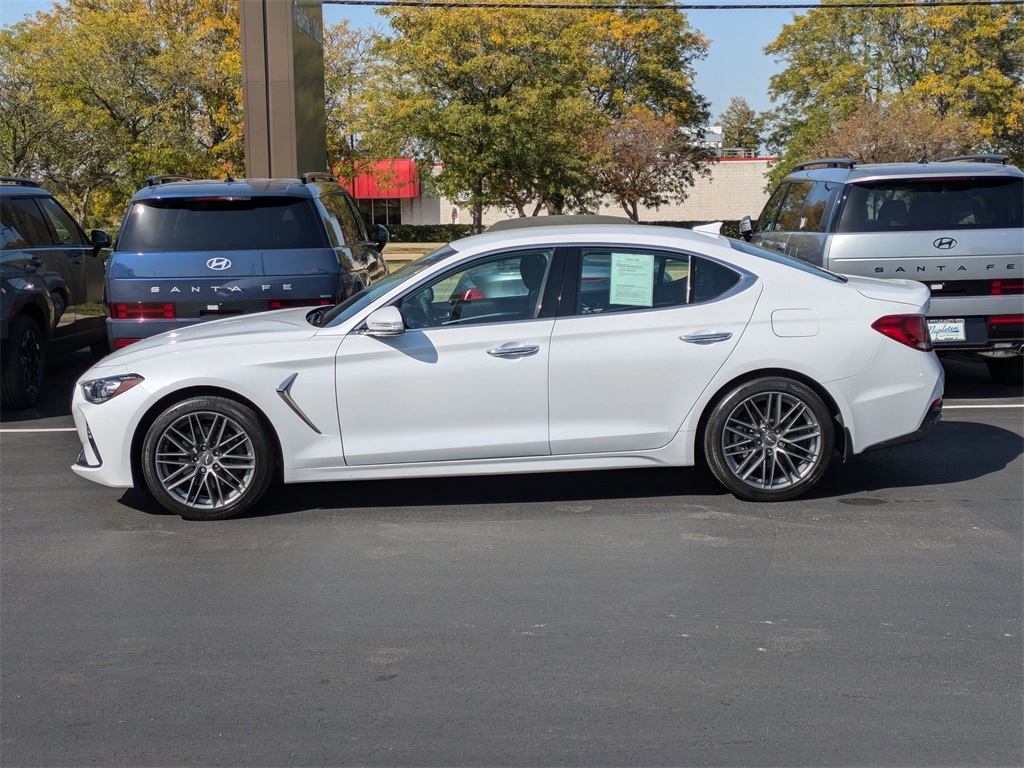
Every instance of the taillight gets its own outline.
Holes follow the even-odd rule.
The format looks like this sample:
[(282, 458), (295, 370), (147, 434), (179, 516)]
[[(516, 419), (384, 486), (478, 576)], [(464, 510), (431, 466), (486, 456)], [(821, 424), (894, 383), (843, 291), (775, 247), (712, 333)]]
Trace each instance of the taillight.
[(482, 300), (486, 298), (482, 291), (478, 288), (474, 286), (467, 290), (457, 298), (457, 301), (473, 301)]
[(324, 298), (322, 299), (281, 299), (268, 301), (268, 309), (272, 310), (288, 308), (312, 306), (328, 306), (334, 303), (331, 299)]
[(109, 304), (110, 318), (120, 320), (136, 320), (140, 321), (166, 319), (176, 319), (175, 305), (171, 303), (153, 302), (139, 302), (117, 303), (113, 302)]
[(924, 315), (893, 315), (883, 317), (874, 322), (871, 327), (886, 336), (910, 347), (927, 352), (933, 349)]
[(990, 286), (990, 295), (1020, 295), (1024, 294), (1024, 278), (1020, 279), (1008, 279), (992, 280)]
[(114, 346), (118, 349), (126, 347), (139, 341), (142, 339), (128, 338), (124, 338), (120, 339), (114, 339)]
[(1024, 315), (1005, 315), (1001, 316), (991, 316), (988, 322), (992, 325), (1003, 325), (1020, 324), (1024, 323)]

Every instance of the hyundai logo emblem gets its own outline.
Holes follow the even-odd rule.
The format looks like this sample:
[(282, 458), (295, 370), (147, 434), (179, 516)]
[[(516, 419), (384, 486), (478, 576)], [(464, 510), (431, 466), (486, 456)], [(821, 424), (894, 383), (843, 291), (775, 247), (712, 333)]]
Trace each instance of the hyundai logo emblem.
[(211, 258), (206, 263), (206, 265), (209, 269), (219, 271), (229, 269), (233, 263), (228, 259), (223, 257)]
[(956, 247), (957, 241), (950, 237), (944, 237), (934, 240), (933, 245), (936, 249), (948, 250)]

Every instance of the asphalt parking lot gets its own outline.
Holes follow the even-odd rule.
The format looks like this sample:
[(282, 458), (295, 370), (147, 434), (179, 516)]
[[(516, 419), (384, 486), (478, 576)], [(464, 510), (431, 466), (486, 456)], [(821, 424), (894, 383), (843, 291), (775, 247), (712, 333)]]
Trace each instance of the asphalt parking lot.
[(49, 395), (35, 412), (3, 414), (0, 436), (0, 759), (3, 765), (993, 765), (1024, 765), (1022, 606), (1024, 602), (1024, 399), (1020, 388), (989, 386), (981, 368), (949, 365), (944, 419), (927, 441), (868, 454), (836, 467), (810, 497), (773, 506), (745, 503), (725, 494), (705, 470), (656, 470), (276, 487), (253, 516), (217, 523), (189, 523), (169, 515), (143, 493), (102, 488), (75, 477), (69, 469), (79, 450), (67, 406), (72, 381), (89, 363), (84, 353), (51, 372)]

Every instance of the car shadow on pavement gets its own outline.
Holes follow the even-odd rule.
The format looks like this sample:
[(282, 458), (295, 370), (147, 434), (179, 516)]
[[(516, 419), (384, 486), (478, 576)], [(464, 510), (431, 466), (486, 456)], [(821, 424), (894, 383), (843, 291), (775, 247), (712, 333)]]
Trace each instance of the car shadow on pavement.
[[(685, 498), (730, 497), (705, 467), (695, 467), (503, 475), (321, 483), (286, 485), (276, 483), (261, 502), (243, 518), (264, 518), (314, 510), (411, 508), (424, 509), (434, 507), (623, 500), (668, 497)], [(1024, 442), (1016, 433), (986, 424), (958, 422), (940, 423), (926, 441), (861, 454), (844, 463), (837, 461), (820, 485), (794, 503), (847, 497), (879, 490), (948, 485), (973, 480), (1000, 471), (1024, 453)], [(138, 511), (155, 515), (169, 514), (147, 493), (131, 489), (122, 496), (119, 503)], [(751, 503), (750, 510), (778, 508)]]

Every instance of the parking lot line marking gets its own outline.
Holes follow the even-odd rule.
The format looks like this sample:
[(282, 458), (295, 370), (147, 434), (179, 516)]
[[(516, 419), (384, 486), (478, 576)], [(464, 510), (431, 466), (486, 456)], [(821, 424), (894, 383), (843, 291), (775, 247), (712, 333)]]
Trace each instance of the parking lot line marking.
[(1012, 404), (963, 405), (943, 405), (943, 410), (970, 409), (1003, 409), (1008, 408), (1012, 409), (1017, 408), (1024, 408), (1024, 403), (1014, 403)]

